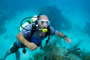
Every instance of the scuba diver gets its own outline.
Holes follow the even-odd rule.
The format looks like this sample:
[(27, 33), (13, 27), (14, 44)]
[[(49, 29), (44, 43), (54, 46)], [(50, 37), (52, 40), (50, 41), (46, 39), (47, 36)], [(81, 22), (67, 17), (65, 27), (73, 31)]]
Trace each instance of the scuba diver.
[(45, 15), (44, 14), (36, 16), (38, 17), (36, 21), (33, 23), (28, 24), (24, 29), (22, 26), (22, 30), (18, 33), (16, 37), (17, 39), (17, 40), (13, 45), (10, 50), (8, 50), (6, 54), (1, 58), (3, 59), (0, 59), (1, 60), (5, 60), (7, 56), (13, 53), (16, 53), (16, 55), (19, 55), (15, 57), (19, 57), (15, 59), (20, 60), (20, 56), (18, 50), (18, 49), (23, 48), (24, 48), (23, 51), (24, 54), (26, 52), (25, 47), (26, 47), (30, 50), (32, 51), (35, 50), (40, 46), (41, 46), (41, 43), (44, 38), (48, 37), (47, 42), (46, 40), (46, 45), (48, 43), (51, 35), (56, 35), (63, 38), (66, 42), (67, 43), (71, 44), (69, 43), (71, 43), (71, 39), (69, 38), (61, 32), (60, 32), (56, 30), (52, 27), (50, 26), (50, 22), (48, 17)]

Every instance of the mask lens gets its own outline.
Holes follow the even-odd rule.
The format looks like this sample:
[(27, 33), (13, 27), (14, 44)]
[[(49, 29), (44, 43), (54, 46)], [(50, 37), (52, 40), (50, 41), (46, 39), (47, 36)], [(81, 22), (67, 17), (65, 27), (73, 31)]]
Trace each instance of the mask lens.
[(41, 21), (42, 26), (44, 23), (44, 21)]

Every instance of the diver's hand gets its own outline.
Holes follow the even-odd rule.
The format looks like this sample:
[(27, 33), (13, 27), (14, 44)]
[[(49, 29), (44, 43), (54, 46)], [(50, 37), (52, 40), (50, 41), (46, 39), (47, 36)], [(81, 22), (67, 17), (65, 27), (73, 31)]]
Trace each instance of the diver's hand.
[(71, 43), (71, 39), (67, 37), (64, 38), (67, 44), (68, 42), (70, 44)]
[(26, 44), (27, 48), (28, 48), (32, 51), (37, 49), (37, 45), (33, 44), (35, 43), (29, 42)]

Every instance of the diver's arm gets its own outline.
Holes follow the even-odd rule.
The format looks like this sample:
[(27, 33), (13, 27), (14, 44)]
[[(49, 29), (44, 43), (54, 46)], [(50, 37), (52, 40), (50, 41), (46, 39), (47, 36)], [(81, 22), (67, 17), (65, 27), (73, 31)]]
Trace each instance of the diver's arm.
[(69, 38), (61, 32), (58, 32), (57, 35), (65, 39), (65, 40), (67, 44), (69, 40), (69, 43), (71, 43), (71, 39)]
[(57, 35), (63, 38), (65, 36), (62, 32), (58, 32)]
[(20, 41), (20, 42), (26, 46), (31, 50), (35, 50), (37, 47), (35, 44), (26, 40), (21, 32), (15, 37)]
[(28, 42), (24, 37), (22, 33), (20, 32), (16, 37), (22, 44), (26, 45)]

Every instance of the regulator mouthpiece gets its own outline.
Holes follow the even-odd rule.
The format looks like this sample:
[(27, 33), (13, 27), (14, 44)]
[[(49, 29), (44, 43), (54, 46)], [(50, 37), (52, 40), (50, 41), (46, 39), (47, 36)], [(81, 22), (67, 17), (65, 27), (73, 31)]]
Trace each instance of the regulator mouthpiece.
[(45, 28), (43, 29), (38, 29), (44, 31), (42, 32), (47, 32), (49, 30)]

